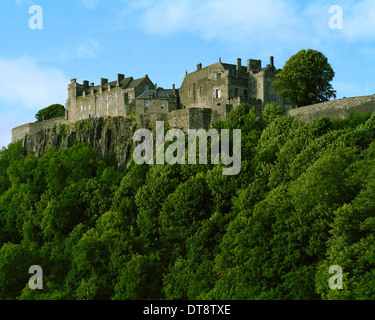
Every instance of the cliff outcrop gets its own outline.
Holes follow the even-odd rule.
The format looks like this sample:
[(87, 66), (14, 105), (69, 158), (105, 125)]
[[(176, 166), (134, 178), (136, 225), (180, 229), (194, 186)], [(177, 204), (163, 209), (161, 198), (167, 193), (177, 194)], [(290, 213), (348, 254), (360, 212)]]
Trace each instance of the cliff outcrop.
[(60, 151), (68, 148), (72, 146), (76, 143), (87, 143), (97, 150), (98, 154), (98, 160), (108, 157), (111, 153), (115, 153), (115, 159), (118, 170), (124, 169), (130, 160), (133, 135), (137, 127), (137, 121), (133, 118), (116, 117), (110, 118), (95, 118), (77, 122), (73, 124), (56, 124), (51, 127), (45, 128), (31, 134), (27, 134), (22, 140), (23, 146), (27, 155), (33, 154), (40, 158), (48, 149), (54, 146)]

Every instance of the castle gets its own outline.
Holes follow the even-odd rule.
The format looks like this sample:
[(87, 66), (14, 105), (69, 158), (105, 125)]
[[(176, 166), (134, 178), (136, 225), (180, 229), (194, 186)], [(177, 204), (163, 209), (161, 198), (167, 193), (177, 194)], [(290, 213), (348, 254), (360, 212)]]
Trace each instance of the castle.
[(153, 128), (157, 120), (167, 121), (170, 126), (180, 128), (184, 130), (206, 128), (211, 124), (219, 120), (225, 120), (229, 112), (240, 103), (245, 102), (255, 106), (259, 114), (264, 105), (272, 101), (287, 109), (282, 98), (274, 92), (271, 85), (280, 69), (276, 69), (274, 65), (274, 59), (271, 55), (270, 63), (263, 67), (260, 60), (249, 59), (246, 66), (242, 66), (241, 59), (237, 59), (235, 64), (222, 63), (220, 57), (217, 63), (204, 67), (199, 63), (195, 72), (186, 73), (180, 89), (176, 89), (174, 83), (171, 89), (164, 89), (159, 87), (146, 75), (141, 78), (126, 77), (122, 74), (118, 74), (116, 80), (110, 82), (105, 78), (101, 78), (99, 84), (90, 83), (86, 79), (81, 85), (73, 78), (68, 86), (68, 97), (66, 103), (65, 117), (45, 121), (26, 124), (12, 130), (12, 142), (22, 139), (27, 135), (38, 131), (55, 124), (69, 124), (78, 121), (93, 118), (135, 115), (142, 127)]
[(368, 96), (339, 99), (294, 109), (272, 90), (272, 83), (281, 70), (274, 67), (274, 59), (271, 55), (270, 63), (263, 67), (260, 60), (249, 59), (246, 66), (242, 66), (241, 59), (237, 58), (236, 64), (222, 63), (220, 57), (217, 63), (204, 67), (201, 63), (197, 64), (196, 70), (190, 73), (186, 73), (180, 88), (176, 89), (174, 83), (171, 89), (164, 89), (159, 87), (146, 75), (141, 78), (126, 77), (122, 74), (117, 74), (117, 80), (110, 82), (105, 78), (101, 78), (98, 86), (85, 80), (81, 85), (73, 78), (68, 86), (68, 95), (64, 117), (26, 124), (12, 129), (12, 143), (58, 124), (71, 124), (81, 120), (121, 116), (126, 117), (135, 115), (142, 128), (155, 129), (156, 121), (168, 122), (169, 126), (182, 129), (186, 132), (190, 129), (206, 129), (212, 124), (217, 121), (226, 119), (229, 112), (239, 104), (245, 102), (254, 107), (259, 115), (268, 102), (276, 102), (288, 114), (304, 122), (323, 117), (344, 119), (352, 112), (360, 113), (375, 112), (375, 96)]

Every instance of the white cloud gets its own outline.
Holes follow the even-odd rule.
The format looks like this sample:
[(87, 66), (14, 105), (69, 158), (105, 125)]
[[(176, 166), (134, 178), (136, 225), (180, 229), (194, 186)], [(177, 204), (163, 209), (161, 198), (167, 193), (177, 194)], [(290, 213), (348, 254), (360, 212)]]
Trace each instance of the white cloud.
[(77, 45), (72, 46), (72, 48), (68, 51), (62, 50), (58, 51), (54, 49), (48, 51), (48, 60), (53, 61), (77, 60), (78, 59), (96, 59), (98, 56), (98, 54), (102, 49), (99, 43), (96, 39), (92, 38), (88, 38), (83, 42)]
[(0, 99), (2, 105), (19, 103), (20, 108), (24, 107), (35, 110), (38, 110), (54, 103), (64, 103), (66, 99), (66, 89), (70, 79), (62, 72), (55, 68), (47, 68), (39, 66), (33, 59), (26, 57), (15, 59), (8, 59), (0, 58)]
[(0, 115), (1, 119), (0, 134), (0, 148), (8, 146), (9, 143), (11, 143), (12, 129), (17, 123), (16, 118), (17, 118), (15, 114), (10, 111), (6, 111), (8, 112), (3, 113)]
[(317, 0), (306, 2), (294, 0), (183, 0), (176, 1), (170, 0), (131, 0), (125, 1), (127, 17), (132, 18), (132, 22), (148, 34), (163, 36), (179, 34), (193, 34), (207, 40), (217, 40), (247, 47), (254, 45), (281, 46), (295, 46), (300, 48), (308, 46), (316, 46), (335, 43), (345, 40), (353, 41), (375, 39), (375, 1), (371, 0), (351, 1), (339, 1), (343, 9), (344, 19), (344, 30), (330, 30), (329, 22), (333, 15), (329, 13), (329, 8), (335, 4), (328, 0)]
[[(311, 14), (300, 9), (297, 1), (289, 0), (265, 0), (261, 1), (243, 0), (209, 0), (205, 1), (195, 0), (183, 0), (177, 1), (163, 0), (161, 1), (146, 1), (147, 5), (137, 7), (133, 4), (130, 8), (136, 12), (138, 9), (138, 24), (147, 34), (170, 35), (180, 32), (194, 33), (208, 40), (216, 39), (234, 43), (242, 43), (246, 44), (267, 42), (276, 44), (281, 43), (292, 43), (299, 42), (315, 37), (310, 34), (318, 29), (312, 27), (311, 21), (317, 13)], [(320, 8), (320, 15), (325, 15), (326, 22), (324, 27), (328, 28), (328, 6), (327, 10)]]
[(375, 2), (372, 0), (365, 0), (361, 1), (357, 1), (352, 5), (348, 5), (343, 8), (344, 21), (343, 32), (344, 36), (348, 39), (354, 41), (363, 40), (367, 40), (371, 39), (375, 37)]
[(27, 5), (31, 5), (32, 4), (32, 0), (15, 0), (17, 6), (21, 6), (25, 4)]
[(94, 8), (99, 4), (99, 0), (81, 0), (81, 1), (86, 8), (90, 9)]

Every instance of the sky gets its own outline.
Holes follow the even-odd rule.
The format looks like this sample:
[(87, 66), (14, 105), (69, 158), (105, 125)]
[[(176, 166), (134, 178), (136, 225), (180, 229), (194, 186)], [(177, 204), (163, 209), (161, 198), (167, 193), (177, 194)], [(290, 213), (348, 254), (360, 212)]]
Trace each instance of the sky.
[(0, 148), (9, 144), (11, 140), (11, 129), (25, 123), (34, 122), (37, 111), (54, 103), (65, 104), (67, 97), (67, 86), (74, 77), (80, 84), (84, 80), (98, 84), (101, 77), (114, 81), (118, 72), (137, 79), (147, 74), (149, 78), (163, 88), (180, 87), (186, 71), (195, 71), (197, 63), (202, 63), (203, 67), (217, 62), (221, 58), (222, 62), (234, 64), (239, 57), (245, 66), (247, 59), (261, 59), (263, 67), (270, 62), (270, 56), (274, 56), (276, 68), (282, 68), (290, 57), (303, 49), (313, 49), (324, 53), (336, 74), (331, 84), (337, 91), (337, 98), (358, 96), (375, 93), (375, 1), (371, 0), (313, 0), (307, 1), (285, 0), (67, 0), (2, 0), (0, 7)]

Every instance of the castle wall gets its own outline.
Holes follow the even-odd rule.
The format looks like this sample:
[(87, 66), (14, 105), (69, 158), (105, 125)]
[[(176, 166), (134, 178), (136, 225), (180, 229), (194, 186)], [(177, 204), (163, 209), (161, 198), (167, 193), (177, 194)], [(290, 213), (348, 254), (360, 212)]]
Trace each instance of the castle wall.
[(61, 117), (57, 118), (31, 123), (26, 124), (12, 129), (12, 143), (20, 140), (24, 139), (26, 135), (34, 135), (38, 132), (47, 129), (51, 129), (55, 126), (57, 126), (60, 124), (67, 124), (70, 122), (65, 119), (65, 117)]
[(23, 139), (26, 135), (30, 133), (30, 129), (32, 125), (32, 123), (27, 123), (29, 124), (25, 124), (12, 129), (12, 139), (11, 141), (12, 143)]
[(208, 108), (188, 108), (176, 110), (169, 112), (165, 113), (149, 114), (140, 114), (140, 125), (142, 128), (146, 128), (150, 130), (155, 130), (156, 126), (156, 121), (162, 121), (167, 122), (170, 127), (182, 129), (183, 131), (188, 132), (189, 129), (206, 129), (215, 121), (221, 120), (225, 120), (228, 114), (232, 109), (232, 105), (225, 105), (227, 106), (222, 106), (218, 109), (213, 111), (212, 109)]
[[(137, 116), (139, 119), (139, 115), (143, 113), (149, 114), (158, 113), (166, 113), (177, 109), (177, 103), (175, 102), (170, 102), (166, 99), (152, 99), (146, 100), (141, 99), (143, 100), (136, 100), (135, 103), (135, 108)], [(146, 108), (146, 102), (148, 107)]]
[(312, 120), (324, 117), (328, 117), (330, 120), (337, 119), (344, 119), (348, 117), (350, 112), (357, 113), (362, 113), (375, 112), (375, 96), (374, 95), (370, 96), (365, 96), (350, 98), (339, 99), (298, 108), (288, 110), (288, 114), (293, 117), (304, 122), (312, 121)]
[(75, 121), (92, 118), (93, 117), (100, 117), (121, 115), (126, 116), (126, 95), (125, 90), (117, 88), (113, 88), (110, 90), (103, 90), (103, 92), (99, 94), (91, 94), (84, 97), (78, 97), (76, 101), (76, 106)]
[(187, 107), (206, 108), (211, 108), (217, 105), (226, 105), (229, 93), (228, 90), (229, 72), (224, 69), (220, 62), (216, 64), (200, 69), (201, 65), (197, 67), (197, 71), (191, 73), (185, 77), (181, 86), (179, 93), (182, 105)]

